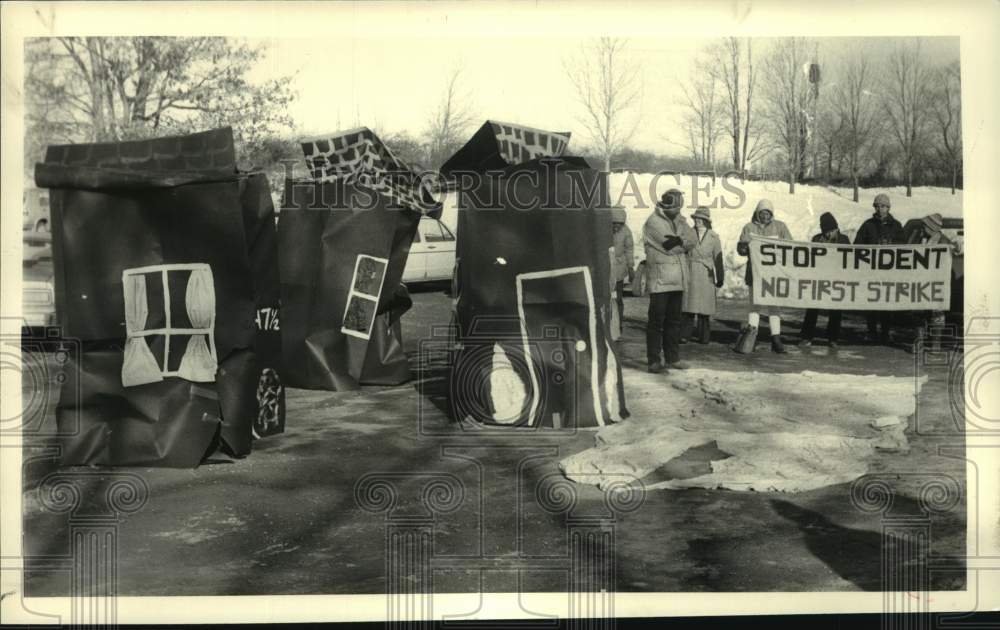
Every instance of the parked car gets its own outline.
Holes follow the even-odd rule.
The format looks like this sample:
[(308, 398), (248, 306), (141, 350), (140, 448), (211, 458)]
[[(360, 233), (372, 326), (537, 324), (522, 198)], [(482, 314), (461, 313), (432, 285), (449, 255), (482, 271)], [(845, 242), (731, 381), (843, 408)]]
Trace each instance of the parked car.
[(47, 327), (56, 325), (56, 316), (54, 296), (53, 270), (51, 252), (51, 235), (47, 232), (24, 231), (23, 237), (22, 316), (27, 330), (22, 330), (22, 334), (39, 336), (41, 331)]
[(23, 228), (25, 231), (38, 232), (46, 232), (50, 231), (49, 220), (49, 204), (48, 189), (29, 188), (24, 191), (23, 204)]
[(452, 279), (456, 255), (456, 240), (454, 235), (441, 221), (428, 217), (422, 217), (410, 249), (402, 279), (403, 283), (413, 283), (443, 281), (448, 281)]

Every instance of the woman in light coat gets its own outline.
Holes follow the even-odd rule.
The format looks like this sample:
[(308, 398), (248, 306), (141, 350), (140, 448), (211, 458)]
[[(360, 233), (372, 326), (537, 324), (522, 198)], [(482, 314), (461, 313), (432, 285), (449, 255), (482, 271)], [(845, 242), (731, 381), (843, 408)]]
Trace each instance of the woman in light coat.
[(694, 327), (694, 334), (698, 343), (707, 344), (710, 340), (710, 319), (717, 311), (716, 298), (716, 290), (722, 286), (724, 278), (724, 270), (721, 241), (717, 233), (712, 230), (710, 210), (703, 206), (698, 208), (692, 216), (695, 225), (696, 241), (695, 247), (688, 253), (690, 272), (687, 288), (685, 292), (683, 310), (688, 320), (689, 327)]

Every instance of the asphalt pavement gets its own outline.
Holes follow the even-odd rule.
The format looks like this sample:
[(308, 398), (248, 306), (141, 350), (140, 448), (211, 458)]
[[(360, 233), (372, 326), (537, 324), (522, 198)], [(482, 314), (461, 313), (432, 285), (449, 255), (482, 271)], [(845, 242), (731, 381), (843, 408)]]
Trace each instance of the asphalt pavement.
[[(882, 567), (883, 547), (904, 544), (886, 528), (898, 516), (928, 528), (929, 549), (942, 567), (952, 561), (952, 570), (929, 571), (933, 589), (964, 589), (961, 560), (966, 548), (964, 447), (949, 397), (961, 379), (959, 353), (909, 353), (904, 346), (913, 333), (901, 330), (901, 343), (895, 348), (862, 344), (863, 318), (845, 317), (843, 344), (832, 353), (821, 339), (804, 351), (794, 344), (802, 312), (789, 311), (783, 323), (790, 342), (787, 355), (773, 355), (765, 337), (752, 357), (729, 350), (748, 309), (743, 301), (722, 301), (711, 345), (684, 344), (682, 357), (696, 366), (722, 370), (803, 371), (928, 377), (909, 427), (910, 452), (884, 454), (873, 473), (895, 494), (889, 511), (860, 509), (848, 483), (796, 494), (695, 490), (649, 492), (635, 499), (610, 498), (597, 488), (570, 484), (557, 470), (558, 459), (593, 445), (593, 431), (560, 431), (482, 435), (464, 429), (446, 418), (442, 366), (419, 360), (420, 341), (450, 320), (450, 299), (436, 286), (414, 292), (414, 307), (403, 319), (404, 344), (415, 368), (415, 381), (398, 387), (367, 388), (356, 392), (287, 391), (287, 433), (258, 441), (251, 456), (235, 462), (218, 456), (196, 469), (63, 470), (86, 475), (80, 508), (58, 514), (36, 486), (56, 469), (50, 450), (25, 450), (24, 533), (28, 595), (67, 595), (73, 573), (66, 568), (74, 535), (90, 516), (101, 513), (101, 502), (120, 474), (138, 475), (149, 492), (139, 507), (115, 522), (118, 592), (123, 595), (205, 595), (383, 593), (401, 583), (424, 584), (431, 574), (436, 592), (505, 591), (563, 591), (588, 582), (617, 591), (831, 591), (880, 590), (887, 584)], [(625, 373), (645, 367), (645, 298), (627, 298), (622, 354)], [(690, 451), (660, 473), (682, 477), (703, 474), (717, 452), (704, 448)], [(945, 480), (952, 496), (928, 509), (926, 487), (931, 479)], [(424, 541), (423, 558), (399, 551), (400, 536), (409, 533)], [(579, 564), (580, 540), (591, 540), (601, 561)], [(889, 577), (910, 591), (922, 587), (899, 576), (915, 574), (911, 563)], [(55, 423), (51, 399), (44, 423)], [(824, 401), (816, 400), (816, 415), (824, 414)]]

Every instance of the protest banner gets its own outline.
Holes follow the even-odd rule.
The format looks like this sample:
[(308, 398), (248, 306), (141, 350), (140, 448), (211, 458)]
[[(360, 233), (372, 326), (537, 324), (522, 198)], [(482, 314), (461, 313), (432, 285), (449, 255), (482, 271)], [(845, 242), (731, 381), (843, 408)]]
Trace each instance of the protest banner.
[(749, 245), (753, 279), (753, 299), (755, 304), (802, 308), (849, 310), (945, 310), (949, 308), (952, 258), (950, 245), (886, 245), (880, 246), (790, 241), (753, 237)]

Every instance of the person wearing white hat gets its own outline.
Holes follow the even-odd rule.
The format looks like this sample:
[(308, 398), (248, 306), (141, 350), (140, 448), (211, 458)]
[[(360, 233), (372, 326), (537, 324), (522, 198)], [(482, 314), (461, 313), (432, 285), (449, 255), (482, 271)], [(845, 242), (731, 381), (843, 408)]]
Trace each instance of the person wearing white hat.
[[(743, 227), (737, 246), (737, 252), (743, 256), (749, 256), (749, 243), (752, 235), (789, 240), (793, 240), (788, 228), (783, 222), (774, 219), (774, 207), (769, 199), (761, 199), (756, 205), (751, 221)], [(781, 322), (777, 310), (752, 306), (747, 325), (742, 328), (739, 338), (733, 348), (738, 353), (748, 354), (754, 352), (759, 327), (761, 310), (765, 310), (768, 317), (773, 353), (786, 353), (781, 334)], [(751, 264), (749, 259), (746, 266), (745, 280), (750, 290), (750, 300), (753, 305), (753, 292), (752, 287), (753, 277)]]
[(697, 239), (696, 245), (688, 254), (691, 271), (687, 288), (684, 294), (684, 303), (683, 310), (688, 321), (687, 328), (694, 327), (694, 339), (700, 344), (708, 344), (710, 340), (711, 318), (717, 311), (716, 296), (717, 289), (723, 285), (724, 277), (724, 270), (721, 241), (718, 235), (712, 228), (710, 209), (700, 205), (692, 215)]

